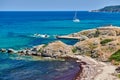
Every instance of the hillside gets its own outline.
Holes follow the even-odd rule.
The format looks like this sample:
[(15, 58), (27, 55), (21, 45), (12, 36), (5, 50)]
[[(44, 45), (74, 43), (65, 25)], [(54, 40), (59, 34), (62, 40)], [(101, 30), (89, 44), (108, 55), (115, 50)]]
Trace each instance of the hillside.
[(101, 9), (96, 10), (92, 10), (92, 12), (120, 12), (120, 5), (115, 5), (117, 6), (107, 6)]

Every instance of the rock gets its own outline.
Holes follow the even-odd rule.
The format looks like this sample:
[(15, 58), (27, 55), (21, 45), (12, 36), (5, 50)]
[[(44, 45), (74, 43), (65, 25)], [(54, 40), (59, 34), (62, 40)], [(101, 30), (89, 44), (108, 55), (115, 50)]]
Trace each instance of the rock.
[(118, 73), (120, 73), (120, 67), (118, 67), (114, 70)]
[(80, 37), (80, 41), (84, 41), (82, 40), (90, 39), (86, 36), (82, 35)]
[(2, 48), (1, 47), (0, 52), (7, 52), (7, 50)]
[(79, 54), (91, 54), (92, 50), (93, 50), (98, 47), (99, 43), (99, 39), (93, 38), (92, 39), (88, 39), (81, 42), (81, 41), (76, 43), (74, 46), (75, 46), (78, 51)]
[(11, 53), (15, 53), (16, 51), (12, 49), (8, 49), (8, 51), (6, 52)]
[(38, 55), (36, 56), (41, 56), (41, 53), (39, 52), (35, 53)]
[(102, 29), (104, 30), (99, 30), (99, 34), (102, 35), (112, 36), (116, 36), (116, 31), (112, 30), (106, 30)]
[(98, 58), (99, 56), (99, 51), (100, 53), (99, 49), (95, 49), (91, 51), (91, 57), (94, 58)]
[(38, 51), (44, 47), (45, 45), (46, 44), (41, 44), (43, 45), (34, 46), (32, 50), (33, 51)]
[(56, 42), (49, 43), (43, 50), (41, 55), (45, 57), (62, 57), (64, 55), (73, 53), (72, 52), (72, 47), (68, 45), (67, 45), (64, 43), (60, 41), (54, 41)]
[(26, 54), (26, 50), (25, 50), (18, 51), (19, 54), (24, 55)]
[(34, 51), (30, 49), (24, 51), (25, 53), (25, 55), (37, 55), (37, 51)]
[(94, 38), (95, 34), (95, 32), (91, 32), (87, 34), (87, 37), (90, 38)]
[(80, 37), (81, 35), (77, 33), (73, 33), (73, 34), (68, 35), (71, 37)]
[(101, 43), (97, 40), (95, 40), (94, 42), (93, 40), (93, 45), (99, 45)]
[(32, 55), (33, 55), (37, 56), (37, 52), (35, 51), (31, 51)]
[(87, 46), (81, 46), (83, 45), (79, 46), (76, 46), (77, 49), (79, 54), (82, 54), (91, 53), (91, 49)]

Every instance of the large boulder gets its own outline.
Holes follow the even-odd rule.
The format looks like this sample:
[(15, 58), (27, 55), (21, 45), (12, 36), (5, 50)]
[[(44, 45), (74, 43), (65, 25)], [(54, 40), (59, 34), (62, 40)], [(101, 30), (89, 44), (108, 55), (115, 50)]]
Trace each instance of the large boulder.
[(6, 52), (11, 53), (15, 53), (17, 52), (13, 49), (8, 49), (8, 51)]
[(45, 57), (62, 57), (68, 54), (71, 54), (72, 52), (72, 46), (67, 45), (64, 43), (60, 41), (57, 41), (50, 43), (45, 47), (44, 48), (42, 51), (42, 54), (41, 55)]

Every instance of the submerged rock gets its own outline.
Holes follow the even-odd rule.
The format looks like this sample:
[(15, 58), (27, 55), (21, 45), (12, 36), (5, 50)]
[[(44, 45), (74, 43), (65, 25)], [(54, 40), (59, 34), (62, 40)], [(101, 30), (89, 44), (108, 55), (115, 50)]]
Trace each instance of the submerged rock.
[(8, 52), (9, 53), (13, 53), (17, 52), (13, 49), (8, 49), (7, 53)]
[(2, 49), (1, 47), (0, 52), (7, 52), (7, 50), (3, 48)]
[(24, 50), (19, 50), (21, 51), (16, 52), (21, 55), (25, 55), (26, 53), (26, 51)]

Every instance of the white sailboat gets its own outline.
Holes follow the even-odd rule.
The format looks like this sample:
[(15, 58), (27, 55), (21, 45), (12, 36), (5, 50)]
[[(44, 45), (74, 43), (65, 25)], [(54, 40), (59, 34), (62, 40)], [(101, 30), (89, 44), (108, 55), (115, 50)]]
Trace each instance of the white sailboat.
[(77, 12), (76, 10), (75, 15), (73, 19), (74, 20), (72, 21), (77, 23), (81, 21), (77, 18)]

